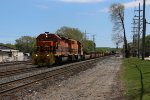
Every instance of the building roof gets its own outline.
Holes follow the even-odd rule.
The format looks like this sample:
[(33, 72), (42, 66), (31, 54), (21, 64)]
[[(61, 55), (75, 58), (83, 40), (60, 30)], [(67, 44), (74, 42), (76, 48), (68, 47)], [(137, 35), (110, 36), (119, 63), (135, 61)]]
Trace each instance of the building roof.
[(7, 52), (15, 52), (20, 50), (7, 49), (0, 49), (0, 51)]
[(20, 50), (16, 50), (12, 48), (2, 45), (0, 45), (0, 51), (5, 52), (11, 52), (18, 51)]

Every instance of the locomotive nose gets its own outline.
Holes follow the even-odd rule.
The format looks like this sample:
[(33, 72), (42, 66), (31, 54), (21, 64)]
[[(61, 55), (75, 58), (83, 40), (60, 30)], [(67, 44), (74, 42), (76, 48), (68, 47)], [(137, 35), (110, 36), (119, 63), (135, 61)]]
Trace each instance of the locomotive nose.
[(42, 54), (35, 54), (33, 59), (34, 59), (33, 63), (34, 62), (33, 64), (40, 66), (46, 66), (53, 65), (55, 62), (55, 58), (53, 54), (46, 54), (42, 53), (44, 54), (40, 53)]

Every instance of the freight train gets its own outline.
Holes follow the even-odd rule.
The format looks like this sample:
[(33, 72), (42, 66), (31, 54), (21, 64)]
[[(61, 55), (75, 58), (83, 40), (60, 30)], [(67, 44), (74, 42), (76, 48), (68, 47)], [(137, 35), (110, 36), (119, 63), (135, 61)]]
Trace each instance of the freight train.
[(39, 35), (36, 39), (36, 49), (34, 53), (32, 58), (33, 64), (40, 66), (47, 66), (55, 64), (58, 64), (69, 61), (70, 62), (82, 60), (93, 58), (99, 57), (107, 55), (109, 55), (109, 53), (104, 53), (106, 54), (99, 52), (93, 52), (87, 53), (83, 51), (83, 49), (82, 45), (79, 41), (72, 39), (68, 39), (63, 37), (57, 36), (59, 35), (48, 33), (50, 32), (46, 32), (44, 33)]

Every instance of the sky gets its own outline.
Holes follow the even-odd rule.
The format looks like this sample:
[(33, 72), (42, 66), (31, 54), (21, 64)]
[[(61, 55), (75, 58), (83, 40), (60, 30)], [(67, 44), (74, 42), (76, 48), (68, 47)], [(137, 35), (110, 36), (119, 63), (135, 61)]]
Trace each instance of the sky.
[[(108, 12), (109, 8), (112, 3), (120, 3), (124, 5), (125, 7), (125, 25), (127, 37), (128, 41), (131, 42), (132, 38), (132, 26), (133, 16), (138, 13), (133, 11), (138, 7), (138, 2), (141, 2), (141, 6), (143, 0), (0, 0), (1, 1), (0, 6), (0, 43), (10, 43), (14, 44), (16, 39), (20, 38), (22, 36), (32, 36), (36, 37), (37, 36), (41, 33), (47, 32), (54, 33), (61, 27), (63, 26), (67, 26), (80, 29), (83, 32), (87, 31), (87, 37), (88, 39), (92, 39), (92, 35), (95, 35), (95, 40), (97, 48), (98, 47), (115, 47), (115, 45), (112, 40), (112, 27), (113, 25), (110, 18), (110, 13)], [(146, 9), (146, 16), (148, 22), (149, 20), (150, 23), (150, 0), (147, 0), (146, 3), (147, 4)], [(147, 25), (147, 34), (149, 34), (150, 32), (150, 25)]]

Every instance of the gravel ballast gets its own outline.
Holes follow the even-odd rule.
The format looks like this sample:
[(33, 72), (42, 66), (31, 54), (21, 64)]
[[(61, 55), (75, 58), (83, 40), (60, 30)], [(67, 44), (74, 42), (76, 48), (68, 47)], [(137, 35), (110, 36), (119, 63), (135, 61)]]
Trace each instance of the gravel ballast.
[(50, 86), (46, 89), (44, 91), (36, 92), (36, 91), (24, 97), (24, 100), (122, 100), (122, 90), (121, 85), (119, 79), (119, 74), (121, 66), (121, 58), (113, 57), (109, 57), (111, 58), (104, 59), (103, 61), (99, 61), (96, 65), (96, 66), (91, 69), (89, 69), (69, 78), (69, 79), (62, 81), (57, 82), (55, 85)]

